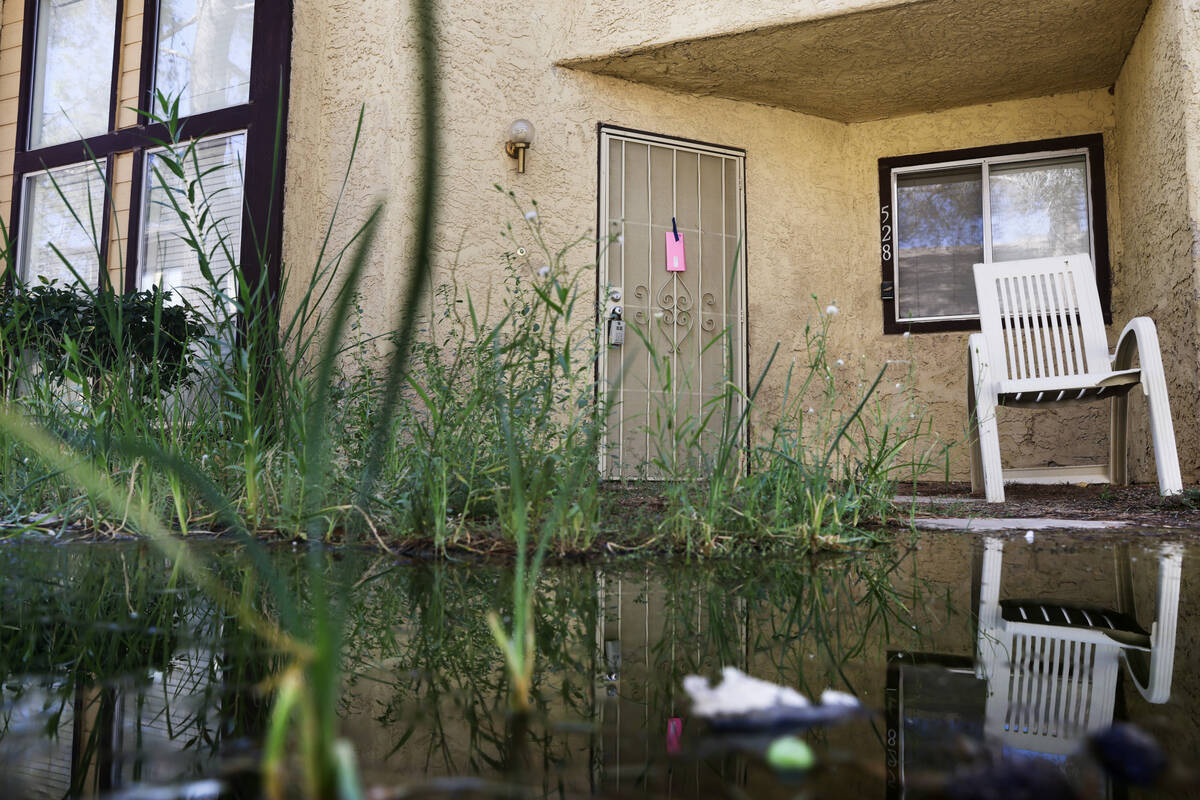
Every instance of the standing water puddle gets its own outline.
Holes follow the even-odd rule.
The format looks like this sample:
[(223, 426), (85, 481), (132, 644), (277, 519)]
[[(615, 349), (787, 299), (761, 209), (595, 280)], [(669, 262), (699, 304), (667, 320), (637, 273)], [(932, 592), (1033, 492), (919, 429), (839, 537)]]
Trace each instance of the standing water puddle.
[[(1189, 796), (1200, 790), (1191, 762), (1200, 748), (1200, 590), (1194, 577), (1200, 548), (1156, 538), (1104, 534), (1000, 537), (942, 533), (864, 555), (820, 559), (765, 557), (699, 563), (618, 560), (546, 568), (537, 609), (534, 715), (520, 721), (507, 714), (507, 680), (485, 617), (511, 599), (511, 571), (494, 565), (409, 563), (349, 549), (321, 556), (322, 580), (344, 587), (344, 691), (337, 713), (373, 797), (612, 796), (681, 797), (1050, 797), (1063, 778), (1080, 797)], [(0, 545), (0, 797), (256, 797), (259, 748), (269, 719), (271, 680), (286, 664), (142, 544), (47, 544), (25, 541)], [(682, 679), (696, 673), (715, 678), (726, 665), (817, 698), (828, 687), (855, 695), (873, 713), (799, 733), (817, 755), (808, 774), (777, 773), (762, 755), (777, 733), (716, 734), (691, 714)], [(274, 615), (284, 593), (305, 597), (312, 582), (305, 554), (284, 548), (271, 553), (280, 584), (262, 580), (238, 546), (209, 543), (200, 549), (244, 601)], [(1130, 721), (1160, 742), (1169, 764), (1153, 789), (1131, 787), (1085, 752), (1088, 735)]]

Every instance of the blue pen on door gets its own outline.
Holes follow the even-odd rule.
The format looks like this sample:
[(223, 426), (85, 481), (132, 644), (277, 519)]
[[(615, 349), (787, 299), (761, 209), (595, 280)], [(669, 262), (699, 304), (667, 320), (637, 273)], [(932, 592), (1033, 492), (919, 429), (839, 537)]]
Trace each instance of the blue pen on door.
[(672, 227), (675, 241), (678, 242), (680, 237), (679, 236), (676, 224), (676, 218), (672, 216)]

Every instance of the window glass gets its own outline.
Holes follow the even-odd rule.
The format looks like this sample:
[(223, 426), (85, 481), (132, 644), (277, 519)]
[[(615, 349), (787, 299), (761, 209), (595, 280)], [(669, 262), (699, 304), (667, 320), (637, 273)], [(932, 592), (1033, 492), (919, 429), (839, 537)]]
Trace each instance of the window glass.
[(1082, 154), (1074, 157), (1010, 164), (997, 164), (990, 167), (989, 188), (993, 261), (1004, 261), (1090, 252), (1089, 214), (1087, 192), (1086, 159)]
[(253, 0), (160, 0), (155, 84), (156, 90), (171, 98), (179, 97), (179, 115), (183, 116), (248, 103), (254, 9)]
[[(181, 154), (184, 176), (182, 180), (164, 164), (161, 152), (148, 154), (146, 196), (143, 205), (142, 251), (139, 261), (138, 287), (144, 290), (156, 284), (175, 293), (174, 302), (187, 301), (202, 310), (209, 307), (213, 289), (231, 293), (235, 288), (234, 268), (240, 256), (243, 190), (243, 162), (245, 151), (245, 131), (201, 140)], [(205, 276), (196, 246), (189, 241), (194, 234), (207, 262), (213, 281)]]
[(111, 82), (117, 0), (43, 0), (39, 4), (36, 32), (34, 78), (32, 88), (29, 143), (31, 149), (62, 143), (103, 133), (107, 130), (112, 90)]
[(981, 165), (897, 175), (896, 184), (897, 284), (898, 313), (901, 319), (977, 314), (972, 265), (984, 261), (983, 208), (983, 178)]
[(34, 282), (39, 278), (56, 279), (61, 286), (78, 282), (73, 271), (90, 287), (98, 285), (99, 273), (98, 243), (101, 239), (105, 176), (94, 164), (86, 163), (59, 168), (26, 176), (23, 197), (24, 209), (21, 230), (21, 278), (27, 282)]

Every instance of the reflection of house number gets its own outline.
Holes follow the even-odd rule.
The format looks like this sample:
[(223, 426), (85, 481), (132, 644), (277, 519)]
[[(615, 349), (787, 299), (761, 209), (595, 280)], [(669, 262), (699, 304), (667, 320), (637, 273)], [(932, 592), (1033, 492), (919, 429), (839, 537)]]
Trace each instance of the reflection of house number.
[(884, 204), (881, 209), (881, 214), (882, 218), (881, 223), (882, 257), (885, 262), (890, 262), (892, 258), (892, 229), (890, 215), (890, 207)]

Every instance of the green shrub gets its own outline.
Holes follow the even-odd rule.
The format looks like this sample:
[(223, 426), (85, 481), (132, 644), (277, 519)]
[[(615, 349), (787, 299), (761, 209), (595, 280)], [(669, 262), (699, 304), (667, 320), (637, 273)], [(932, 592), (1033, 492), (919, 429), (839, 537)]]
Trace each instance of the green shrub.
[(15, 285), (0, 294), (0, 347), (11, 360), (38, 368), (43, 376), (57, 385), (66, 380), (85, 381), (95, 390), (119, 375), (125, 388), (137, 399), (151, 399), (173, 390), (196, 373), (194, 344), (206, 333), (200, 318), (192, 309), (171, 303), (173, 293), (156, 288), (120, 294), (107, 287), (97, 290), (76, 286), (59, 286), (53, 281), (29, 285)]

